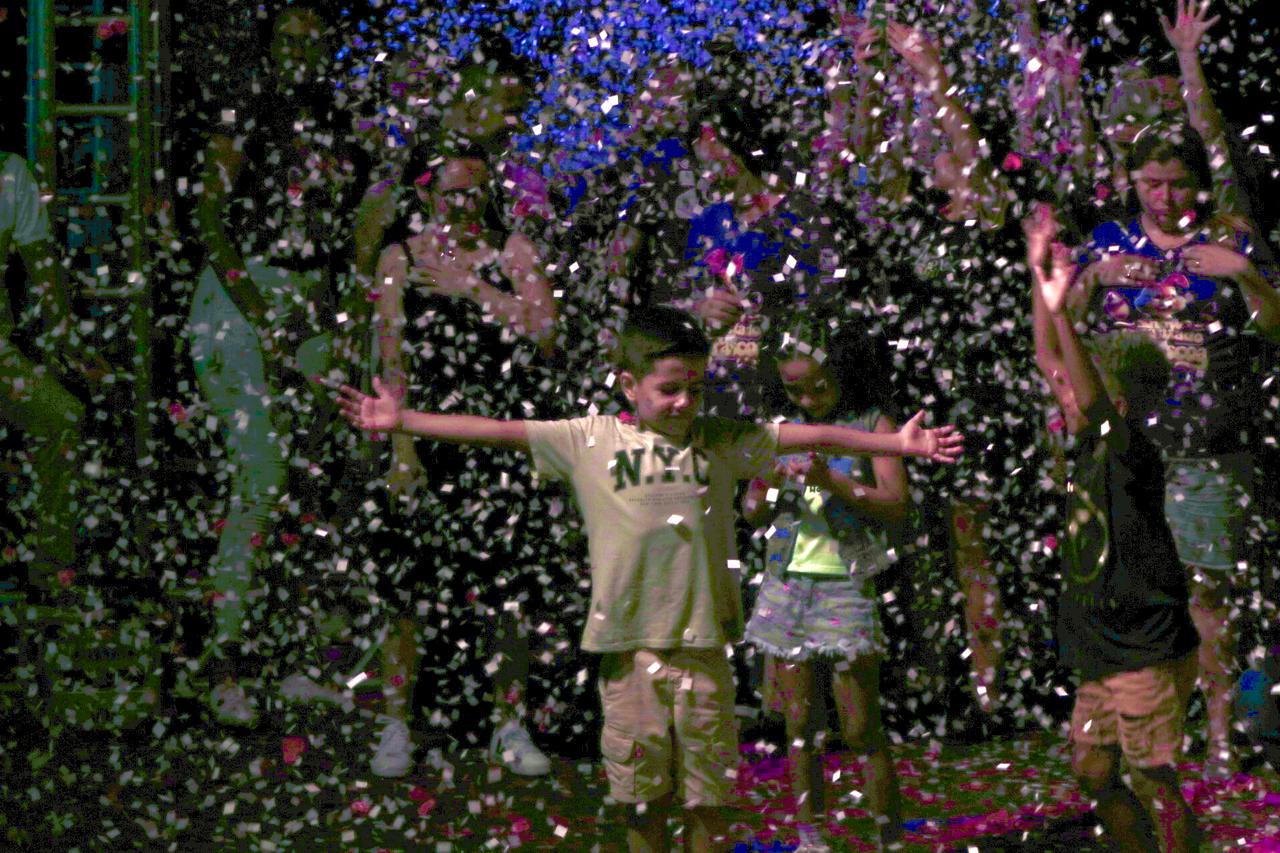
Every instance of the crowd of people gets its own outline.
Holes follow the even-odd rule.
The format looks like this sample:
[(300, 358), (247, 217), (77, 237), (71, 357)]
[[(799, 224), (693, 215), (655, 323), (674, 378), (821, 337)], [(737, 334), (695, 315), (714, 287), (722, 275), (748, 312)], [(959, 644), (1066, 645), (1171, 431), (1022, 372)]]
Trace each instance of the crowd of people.
[[(624, 805), (631, 850), (668, 850), (668, 816), (685, 807), (691, 849), (710, 850), (732, 837), (726, 810), (739, 757), (735, 708), (745, 700), (782, 715), (803, 851), (822, 851), (828, 692), (844, 745), (865, 755), (865, 796), (886, 850), (901, 842), (903, 814), (882, 705), (882, 676), (930, 626), (920, 558), (935, 537), (959, 593), (970, 696), (961, 715), (979, 737), (1044, 723), (1011, 684), (1039, 665), (1024, 638), (1041, 634), (1073, 676), (1072, 767), (1121, 850), (1195, 850), (1198, 834), (1176, 774), (1192, 689), (1204, 693), (1206, 763), (1227, 774), (1240, 763), (1238, 733), (1274, 738), (1275, 708), (1232, 719), (1241, 667), (1241, 595), (1268, 589), (1270, 531), (1255, 512), (1269, 484), (1254, 481), (1268, 431), (1265, 390), (1280, 329), (1280, 297), (1250, 161), (1213, 104), (1198, 55), (1213, 24), (1208, 1), (1177, 0), (1162, 27), (1180, 76), (1121, 68), (1097, 117), (1080, 91), (1081, 45), (1041, 30), (1032, 1), (1015, 13), (1022, 62), (1008, 91), (1019, 126), (994, 133), (963, 96), (938, 45), (922, 29), (836, 10), (812, 15), (811, 133), (782, 122), (747, 53), (718, 45), (707, 64), (660, 56), (635, 70), (634, 93), (589, 166), (572, 169), (515, 140), (542, 80), (496, 33), (457, 63), (405, 51), (353, 89), (333, 64), (339, 35), (319, 5), (292, 4), (263, 22), (265, 55), (250, 99), (209, 110), (189, 231), (200, 249), (184, 336), (201, 397), (218, 424), (218, 475), (227, 503), (211, 565), (193, 581), (211, 607), (191, 682), (220, 726), (254, 726), (264, 694), (352, 707), (351, 685), (278, 664), (263, 625), (296, 623), (281, 585), (315, 586), (327, 566), (294, 566), (283, 579), (260, 545), (292, 514), (331, 540), (366, 610), (339, 630), (367, 634), (361, 670), (376, 672), (381, 704), (370, 769), (397, 778), (416, 766), (412, 715), (434, 722), (460, 702), (441, 685), (487, 682), (490, 759), (522, 775), (546, 774), (554, 764), (533, 735), (555, 711), (555, 695), (530, 702), (531, 660), (573, 659), (567, 631), (591, 654), (603, 713), (598, 738), (612, 797)], [(29, 582), (56, 591), (59, 574), (76, 568), (73, 485), (85, 412), (56, 377), (96, 368), (75, 358), (52, 234), (28, 168), (14, 155), (4, 161), (0, 234), (20, 250), (43, 310), (48, 371), (0, 336), (5, 423), (32, 435), (42, 505)]]

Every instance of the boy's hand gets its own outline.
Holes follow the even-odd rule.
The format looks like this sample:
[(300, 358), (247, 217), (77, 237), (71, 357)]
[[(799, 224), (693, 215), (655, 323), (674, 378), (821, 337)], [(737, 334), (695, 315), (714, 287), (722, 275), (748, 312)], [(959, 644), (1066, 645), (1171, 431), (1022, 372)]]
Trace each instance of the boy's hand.
[(1044, 270), (1050, 244), (1057, 237), (1059, 226), (1052, 205), (1041, 202), (1036, 204), (1032, 213), (1021, 222), (1027, 247), (1028, 265), (1034, 270)]
[(828, 457), (824, 454), (811, 451), (805, 461), (804, 484), (829, 491), (832, 485), (831, 474), (828, 462)]
[(1033, 267), (1033, 273), (1047, 309), (1052, 314), (1060, 314), (1064, 307), (1072, 276), (1072, 268), (1070, 260), (1070, 250), (1065, 245), (1056, 242), (1050, 247), (1051, 265), (1048, 273), (1044, 272), (1042, 265), (1038, 264)]
[(373, 387), (378, 396), (372, 397), (348, 385), (341, 385), (339, 389), (340, 395), (338, 400), (343, 416), (355, 426), (365, 431), (380, 432), (392, 432), (401, 425), (401, 412), (399, 402), (395, 397), (383, 384), (380, 378), (375, 376), (373, 380)]
[(1175, 20), (1171, 23), (1167, 17), (1160, 15), (1160, 22), (1166, 37), (1176, 52), (1184, 54), (1196, 52), (1209, 29), (1220, 20), (1220, 16), (1206, 18), (1210, 4), (1209, 0), (1205, 0), (1196, 8), (1196, 0), (1177, 0), (1175, 11)]
[(790, 456), (779, 461), (775, 467), (775, 474), (779, 482), (788, 480), (810, 485), (820, 486), (819, 480), (824, 476), (826, 469), (826, 456), (811, 452), (801, 456)]
[(963, 437), (953, 424), (933, 429), (923, 427), (922, 423), (925, 413), (922, 409), (901, 427), (897, 434), (900, 438), (903, 455), (926, 457), (936, 462), (953, 463), (958, 459), (963, 449)]

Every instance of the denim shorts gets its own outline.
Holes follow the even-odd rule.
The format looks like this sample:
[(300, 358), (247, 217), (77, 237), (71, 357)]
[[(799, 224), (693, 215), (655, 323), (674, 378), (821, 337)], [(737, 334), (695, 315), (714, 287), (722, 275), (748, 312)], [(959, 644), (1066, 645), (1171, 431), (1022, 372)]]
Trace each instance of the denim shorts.
[(769, 572), (762, 583), (753, 613), (745, 628), (745, 639), (773, 657), (789, 661), (800, 661), (818, 657), (832, 657), (851, 660), (872, 653), (883, 654), (885, 646), (873, 585), (870, 581), (854, 581), (844, 577), (834, 578), (797, 574)]
[(1251, 470), (1249, 457), (1240, 455), (1204, 459), (1171, 459), (1168, 463), (1166, 480), (1165, 513), (1174, 537), (1180, 561), (1207, 570), (1232, 571), (1242, 557), (1245, 515), (1244, 497), (1248, 494)]

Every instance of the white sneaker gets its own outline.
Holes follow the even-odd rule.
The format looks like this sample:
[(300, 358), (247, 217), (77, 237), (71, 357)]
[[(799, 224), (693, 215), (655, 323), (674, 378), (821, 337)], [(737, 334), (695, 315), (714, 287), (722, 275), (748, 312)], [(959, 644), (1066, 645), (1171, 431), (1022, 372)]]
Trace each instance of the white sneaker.
[(340, 705), (349, 712), (355, 708), (352, 699), (335, 689), (320, 685), (302, 673), (294, 673), (281, 682), (279, 688), (280, 695), (285, 699), (297, 702), (322, 702)]
[(397, 778), (406, 775), (413, 766), (413, 744), (410, 732), (404, 721), (393, 718), (384, 718), (386, 722), (380, 733), (375, 753), (371, 761), (371, 769), (374, 774), (386, 778)]
[(211, 707), (218, 722), (228, 725), (247, 727), (253, 726), (257, 720), (257, 714), (243, 685), (236, 682), (222, 682), (212, 688), (209, 699)]
[(502, 764), (516, 774), (526, 776), (537, 776), (546, 775), (550, 770), (550, 760), (533, 742), (528, 732), (520, 722), (512, 720), (495, 730), (490, 743), (489, 754), (491, 760)]

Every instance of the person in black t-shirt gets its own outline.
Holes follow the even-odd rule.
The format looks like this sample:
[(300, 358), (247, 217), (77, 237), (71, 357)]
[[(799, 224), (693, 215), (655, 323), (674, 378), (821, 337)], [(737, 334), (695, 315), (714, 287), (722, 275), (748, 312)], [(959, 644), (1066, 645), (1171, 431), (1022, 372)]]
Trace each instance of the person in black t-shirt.
[[(494, 216), (490, 166), (475, 149), (470, 155), (433, 158), (429, 164), (411, 161), (409, 173), (421, 208), (408, 215), (400, 235), (383, 250), (378, 264), (376, 314), (384, 384), (399, 396), (446, 411), (465, 397), (483, 416), (515, 419), (542, 408), (553, 376), (546, 363), (556, 353), (557, 304), (534, 242), (518, 231), (506, 231)], [(490, 744), (490, 757), (522, 776), (544, 775), (550, 771), (550, 760), (534, 745), (525, 727), (524, 699), (529, 667), (528, 620), (555, 609), (535, 567), (541, 553), (518, 520), (531, 506), (521, 490), (500, 485), (521, 460), (501, 457), (495, 466), (479, 465), (470, 455), (447, 445), (393, 434), (388, 489), (392, 506), (412, 532), (393, 546), (381, 591), (398, 612), (389, 629), (383, 657), (384, 723), (370, 768), (379, 776), (400, 777), (412, 770), (412, 743), (406, 721), (417, 668), (416, 626), (404, 605), (414, 600), (466, 600), (483, 583), (505, 599), (502, 612), (476, 601), (497, 623), (490, 645), (495, 729)], [(487, 497), (482, 511), (470, 496), (477, 489)], [(419, 486), (429, 478), (434, 487), (419, 494)]]
[[(1063, 309), (1071, 277), (1069, 251), (1061, 244), (1048, 245), (1057, 223), (1043, 214), (1028, 231), (1036, 301), (1052, 321), (1051, 336), (1037, 335), (1043, 372), (1064, 410), (1074, 439), (1061, 593), (1057, 629), (1061, 658), (1080, 678), (1071, 722), (1072, 768), (1083, 788), (1095, 799), (1098, 816), (1120, 850), (1195, 850), (1196, 821), (1181, 792), (1175, 764), (1181, 748), (1187, 701), (1194, 683), (1199, 639), (1190, 613), (1188, 584), (1164, 512), (1164, 467), (1157, 447), (1145, 433), (1142, 419), (1158, 406), (1171, 368), (1159, 348), (1142, 336), (1123, 332), (1097, 338), (1098, 368), (1086, 353)], [(1132, 789), (1122, 784), (1119, 757), (1129, 765)], [(1047, 254), (1052, 254), (1051, 269), (1045, 270)]]

